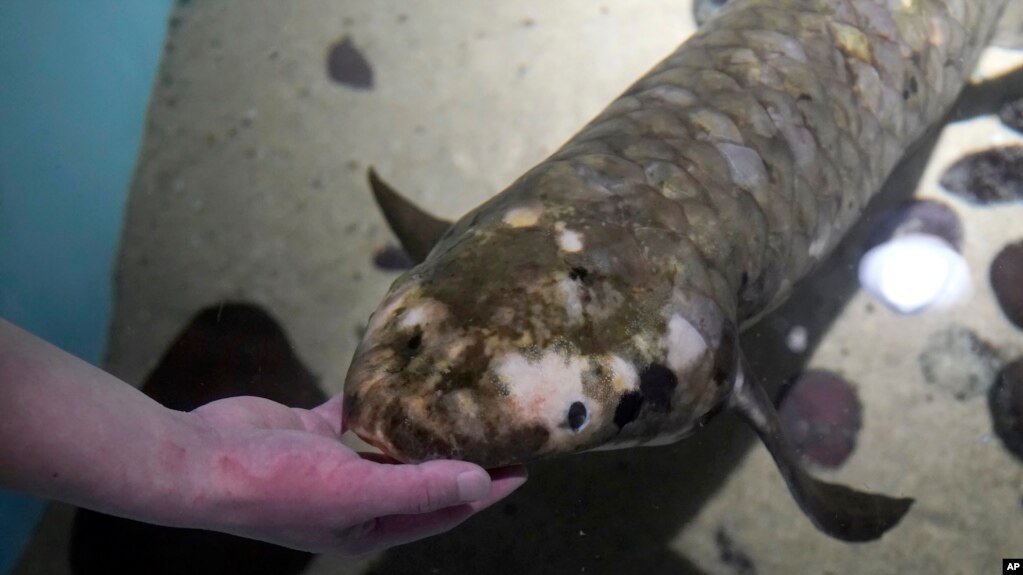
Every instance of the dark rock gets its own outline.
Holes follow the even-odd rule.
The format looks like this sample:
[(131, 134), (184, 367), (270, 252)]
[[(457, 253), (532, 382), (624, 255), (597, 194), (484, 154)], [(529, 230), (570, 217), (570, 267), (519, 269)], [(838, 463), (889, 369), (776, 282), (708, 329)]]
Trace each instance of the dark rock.
[(355, 89), (368, 90), (373, 88), (373, 70), (368, 60), (349, 38), (345, 37), (332, 45), (328, 50), (327, 63), (327, 71), (330, 78), (338, 83)]
[(1016, 326), (1023, 330), (1023, 240), (1006, 246), (999, 252), (992, 262), (989, 274), (990, 281), (997, 300), (1003, 312), (1010, 321)]
[(989, 395), (989, 405), (994, 430), (1008, 451), (1023, 461), (1023, 356), (1011, 363), (1003, 369)]
[(950, 192), (974, 203), (981, 204), (999, 203), (1020, 200), (1023, 196), (1023, 145), (995, 147), (969, 155), (953, 164), (942, 177), (940, 183)]
[(382, 270), (389, 271), (403, 271), (409, 269), (414, 266), (414, 263), (409, 255), (400, 247), (393, 245), (387, 245), (376, 250), (373, 256), (374, 265)]
[(959, 217), (953, 209), (943, 203), (930, 200), (910, 200), (880, 215), (875, 223), (865, 246), (865, 251), (899, 236), (911, 234), (925, 234), (939, 237), (947, 242), (950, 246), (959, 251), (961, 247), (963, 236), (963, 228)]
[(855, 448), (856, 440), (862, 424), (862, 408), (855, 389), (838, 374), (822, 370), (809, 370), (798, 377), (786, 390), (780, 402), (779, 414), (783, 431), (797, 452), (807, 461), (823, 467), (836, 468), (843, 464)]

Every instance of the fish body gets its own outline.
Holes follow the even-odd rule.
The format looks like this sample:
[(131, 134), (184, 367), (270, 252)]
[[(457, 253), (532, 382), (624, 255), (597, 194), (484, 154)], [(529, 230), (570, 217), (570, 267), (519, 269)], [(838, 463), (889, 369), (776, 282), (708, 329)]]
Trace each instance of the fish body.
[(740, 330), (783, 301), (793, 285), (834, 247), (912, 143), (947, 113), (991, 35), (1005, 0), (736, 0), (634, 85), (553, 155), (450, 227), (431, 225), (426, 259), (397, 280), (373, 316), (347, 376), (345, 392), (346, 426), (402, 462), (454, 457), (492, 467), (577, 451), (669, 443), (686, 436), (722, 408), (734, 408), (751, 423), (771, 451), (799, 504), (822, 530), (847, 540), (876, 538), (904, 514), (909, 500), (870, 495), (814, 480), (802, 471), (778, 430), (774, 409), (746, 366), (737, 340)]

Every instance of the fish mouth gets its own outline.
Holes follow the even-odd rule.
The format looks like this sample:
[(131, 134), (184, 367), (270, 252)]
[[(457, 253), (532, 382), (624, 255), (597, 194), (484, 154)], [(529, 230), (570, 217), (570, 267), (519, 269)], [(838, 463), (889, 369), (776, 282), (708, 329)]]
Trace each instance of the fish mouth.
[(343, 420), (346, 429), (351, 431), (363, 441), (379, 450), (386, 456), (403, 463), (417, 463), (428, 460), (457, 457), (459, 450), (451, 441), (445, 431), (448, 421), (432, 402), (423, 397), (426, 388), (417, 382), (410, 380), (410, 376), (399, 368), (400, 361), (387, 346), (368, 345), (365, 349), (357, 351), (346, 378), (343, 402)]
[(379, 440), (375, 437), (357, 429), (350, 429), (360, 440), (378, 450), (385, 457), (393, 460), (399, 463), (412, 463), (402, 457), (400, 453), (393, 451), (387, 443)]
[(404, 463), (409, 460), (387, 440), (382, 418), (383, 407), (380, 400), (395, 387), (393, 375), (388, 373), (387, 367), (374, 359), (374, 354), (363, 353), (360, 348), (353, 359), (345, 380), (342, 404), (343, 429), (354, 433), (359, 439), (375, 448), (388, 457)]
[(360, 399), (355, 401), (363, 403), (353, 416), (346, 408), (347, 428), (363, 441), (377, 449), (384, 455), (401, 463), (418, 463), (429, 460), (450, 459), (472, 462), (486, 468), (493, 468), (530, 461), (541, 456), (549, 438), (549, 430), (539, 425), (510, 425), (503, 428), (487, 424), (488, 432), (478, 436), (462, 432), (464, 422), (455, 420), (461, 415), (445, 410), (429, 410), (425, 412), (414, 407), (415, 400), (407, 401), (392, 398), (367, 405)]

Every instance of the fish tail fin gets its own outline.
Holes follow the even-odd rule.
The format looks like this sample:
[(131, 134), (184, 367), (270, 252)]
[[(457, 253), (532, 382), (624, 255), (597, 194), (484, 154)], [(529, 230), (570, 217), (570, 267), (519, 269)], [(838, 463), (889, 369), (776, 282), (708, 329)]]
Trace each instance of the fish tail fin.
[(901, 520), (913, 503), (913, 499), (892, 497), (860, 491), (841, 485), (818, 480), (805, 471), (793, 449), (784, 438), (775, 409), (762, 387), (750, 378), (744, 360), (736, 376), (730, 404), (755, 430), (770, 452), (792, 495), (803, 512), (819, 530), (835, 538), (849, 542), (864, 542), (878, 539)]

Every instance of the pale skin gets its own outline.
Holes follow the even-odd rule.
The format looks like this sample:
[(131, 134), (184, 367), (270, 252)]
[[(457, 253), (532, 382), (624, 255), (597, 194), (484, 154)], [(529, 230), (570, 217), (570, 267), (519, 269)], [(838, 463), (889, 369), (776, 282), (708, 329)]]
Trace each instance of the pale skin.
[(258, 397), (238, 397), (212, 402), (188, 413), (166, 409), (133, 387), (0, 319), (0, 486), (130, 519), (163, 525), (214, 530), (317, 553), (363, 554), (442, 533), (510, 494), (526, 481), (524, 467), (487, 471), (469, 462), (434, 461), (416, 465), (396, 464), (383, 457), (357, 453), (338, 441), (344, 430), (339, 397), (311, 410), (291, 408)]

